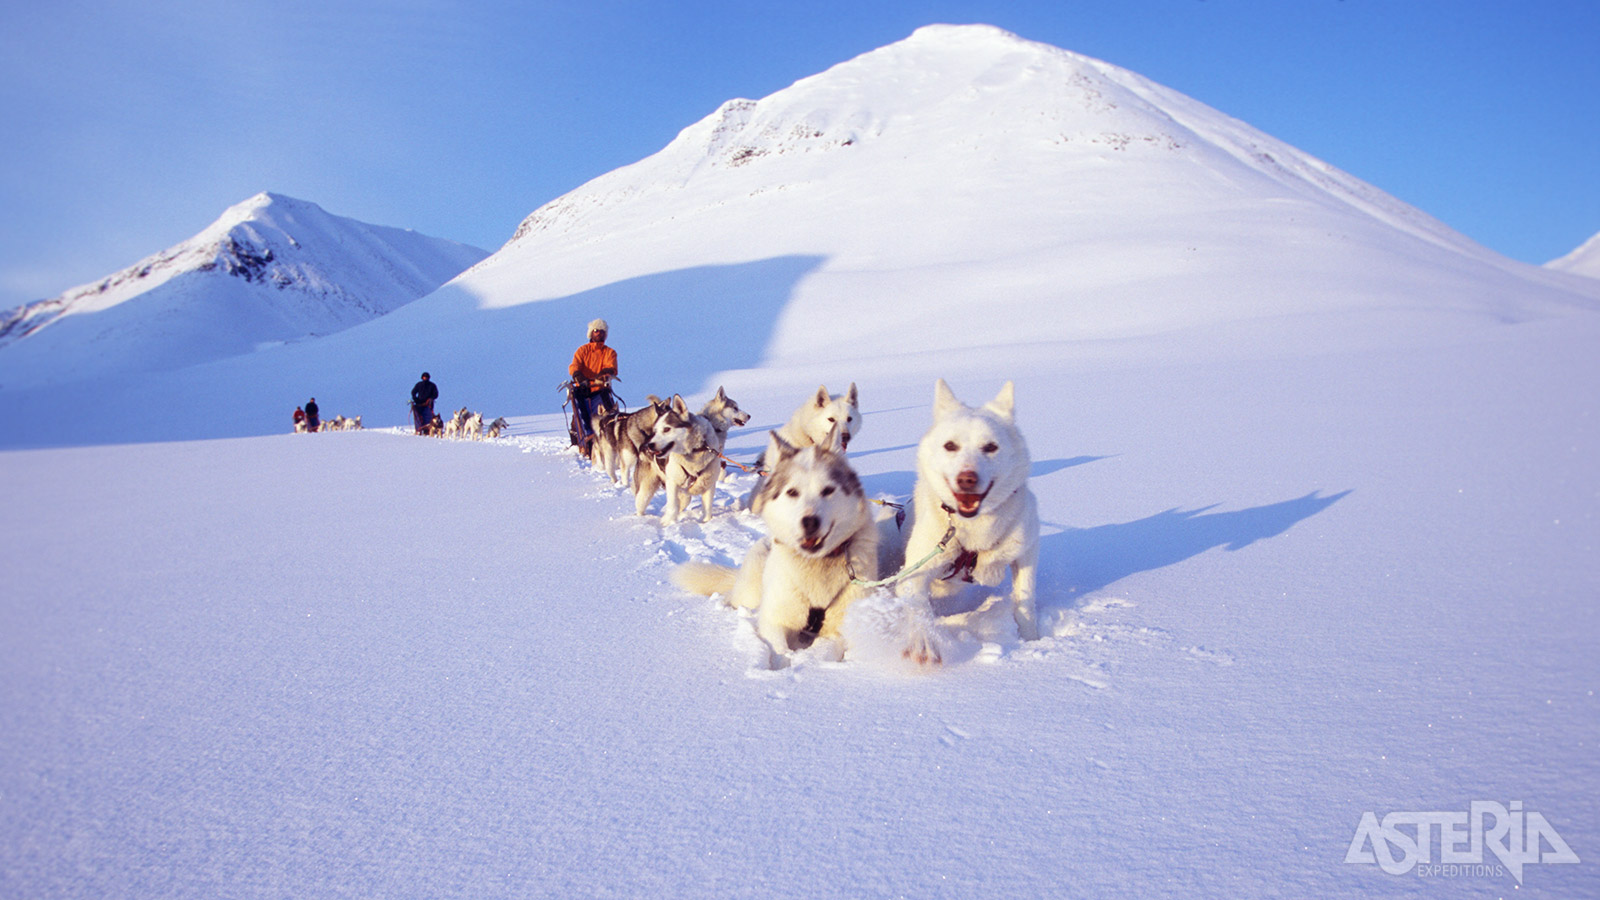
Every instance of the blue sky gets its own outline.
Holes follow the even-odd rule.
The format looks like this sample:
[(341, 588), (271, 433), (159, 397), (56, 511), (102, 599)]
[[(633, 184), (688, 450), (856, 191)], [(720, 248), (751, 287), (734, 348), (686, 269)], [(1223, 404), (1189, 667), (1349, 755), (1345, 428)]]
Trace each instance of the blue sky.
[(1502, 254), (1536, 264), (1565, 254), (1600, 229), (1600, 2), (1588, 0), (1071, 0), (1036, 2), (834, 0), (652, 3), (437, 0), (144, 0), (140, 3), (0, 0), (0, 154), (0, 309), (109, 274), (197, 232), (229, 206), (265, 189), (317, 202), (330, 212), (497, 249), (532, 209), (598, 175), (649, 155), (730, 97), (758, 98), (933, 22), (985, 22), (1130, 69), (1233, 115), (1409, 202)]

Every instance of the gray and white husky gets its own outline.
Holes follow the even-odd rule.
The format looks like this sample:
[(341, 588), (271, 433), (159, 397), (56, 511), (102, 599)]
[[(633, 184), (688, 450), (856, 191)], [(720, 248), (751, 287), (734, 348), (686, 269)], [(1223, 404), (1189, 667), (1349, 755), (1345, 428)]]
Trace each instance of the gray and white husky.
[[(841, 395), (831, 395), (825, 385), (819, 386), (818, 391), (799, 406), (777, 434), (792, 447), (803, 448), (835, 440), (846, 450), (851, 440), (860, 429), (863, 419), (859, 406), (859, 397), (856, 384), (852, 382), (847, 392)], [(752, 512), (761, 513), (764, 479), (759, 479), (749, 495), (749, 506)], [(766, 457), (764, 453), (756, 462), (757, 468), (766, 469)]]
[(847, 608), (870, 589), (860, 583), (877, 579), (879, 531), (858, 478), (833, 437), (807, 448), (797, 448), (772, 431), (766, 453), (772, 472), (763, 485), (762, 518), (769, 536), (750, 549), (738, 570), (704, 562), (690, 562), (675, 569), (672, 580), (687, 591), (703, 594), (721, 593), (730, 606), (757, 610), (757, 631), (769, 647), (775, 665), (790, 652), (810, 646), (818, 637), (836, 637)]
[(655, 422), (650, 435), (640, 446), (642, 457), (637, 467), (634, 483), (637, 514), (642, 516), (658, 489), (666, 488), (666, 501), (662, 516), (663, 525), (673, 523), (685, 511), (694, 496), (701, 497), (702, 521), (711, 520), (715, 488), (723, 470), (722, 452), (730, 429), (748, 422), (749, 418), (719, 385), (717, 393), (698, 414), (690, 412), (683, 398), (675, 394)]
[(592, 456), (594, 464), (607, 474), (613, 484), (634, 484), (642, 445), (649, 438), (656, 421), (668, 405), (655, 395), (649, 395), (645, 406), (631, 412), (624, 412), (614, 407), (601, 407), (595, 414), (591, 423), (593, 437)]
[[(981, 407), (969, 407), (956, 398), (942, 378), (936, 382), (932, 426), (919, 443), (911, 528), (904, 557), (913, 566), (944, 544), (938, 555), (897, 582), (896, 594), (912, 603), (949, 595), (971, 583), (999, 586), (1009, 568), (1012, 580), (1010, 597), (1019, 638), (1030, 641), (1039, 638), (1035, 595), (1040, 529), (1036, 501), (1027, 484), (1031, 466), (1029, 450), (1014, 420), (1014, 385), (1007, 381), (994, 399)], [(930, 634), (913, 635), (905, 654), (922, 662), (939, 662), (939, 652)]]

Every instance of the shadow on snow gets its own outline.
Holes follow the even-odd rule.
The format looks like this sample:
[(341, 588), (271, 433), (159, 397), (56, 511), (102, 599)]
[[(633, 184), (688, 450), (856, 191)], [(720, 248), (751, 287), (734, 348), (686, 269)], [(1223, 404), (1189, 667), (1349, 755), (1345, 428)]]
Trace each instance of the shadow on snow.
[(1294, 525), (1317, 514), (1351, 493), (1347, 490), (1323, 497), (1319, 490), (1291, 500), (1236, 511), (1213, 512), (1215, 505), (1194, 510), (1171, 509), (1131, 522), (1067, 530), (1041, 538), (1041, 572), (1040, 599), (1047, 602), (1053, 597), (1089, 595), (1132, 575), (1175, 565), (1217, 547), (1236, 552), (1261, 540), (1281, 535)]
[(758, 367), (780, 317), (799, 283), (826, 261), (824, 257), (796, 255), (728, 265), (703, 266), (624, 279), (569, 296), (499, 308), (480, 308), (480, 299), (456, 283), (372, 321), (323, 337), (172, 371), (132, 373), (81, 383), (0, 393), (0, 417), (12, 425), (0, 437), (0, 446), (12, 448), (196, 439), (288, 433), (293, 408), (315, 395), (326, 414), (362, 415), (368, 427), (408, 424), (408, 392), (422, 370), (430, 371), (441, 392), (437, 408), (446, 412), (465, 406), (491, 417), (559, 411), (562, 397), (555, 390), (591, 318), (607, 318), (623, 375), (617, 390), (636, 407), (647, 394), (697, 393), (717, 371)]

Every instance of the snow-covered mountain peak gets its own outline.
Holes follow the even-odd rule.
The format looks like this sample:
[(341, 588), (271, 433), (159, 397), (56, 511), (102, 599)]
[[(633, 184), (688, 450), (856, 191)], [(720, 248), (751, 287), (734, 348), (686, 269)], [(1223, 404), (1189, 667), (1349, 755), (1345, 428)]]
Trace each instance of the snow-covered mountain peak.
[[(424, 295), (488, 254), (480, 249), (395, 228), (371, 225), (330, 214), (314, 203), (264, 191), (226, 209), (220, 217), (192, 237), (102, 279), (0, 314), (0, 372), (8, 385), (76, 378), (105, 369), (172, 366), (247, 351), (257, 345), (330, 333), (379, 316)], [(88, 351), (86, 346), (115, 347), (114, 353)]]
[[(1019, 188), (1037, 204), (1058, 187), (1081, 185), (1082, 191), (1067, 191), (1058, 200), (1075, 204), (1087, 193), (1137, 204), (1145, 193), (1168, 193), (1174, 198), (1210, 192), (1198, 202), (1227, 206), (1240, 193), (1287, 198), (1373, 219), (1434, 244), (1479, 255), (1488, 252), (1437, 221), (1356, 179), (1221, 112), (1119, 67), (985, 25), (930, 25), (896, 43), (862, 54), (758, 100), (730, 99), (649, 158), (602, 176), (536, 210), (520, 225), (511, 243), (535, 234), (591, 242), (633, 232), (647, 222), (679, 221), (687, 211), (770, 204), (778, 195), (850, 203), (915, 198), (927, 216), (941, 195)], [(971, 210), (961, 209), (954, 217), (970, 221)]]
[[(651, 157), (601, 177), (535, 211), (520, 225), (512, 241), (539, 232), (566, 233), (594, 220), (595, 212), (646, 196), (704, 189), (724, 202), (728, 195), (760, 193), (884, 166), (900, 167), (899, 159), (909, 159), (919, 171), (968, 164), (975, 153), (984, 158), (1030, 152), (1042, 144), (1060, 147), (1085, 132), (1119, 131), (1103, 143), (1121, 149), (1146, 143), (1172, 149), (1181, 143), (1168, 116), (1148, 113), (1140, 100), (1107, 82), (1093, 60), (985, 25), (926, 26), (905, 39), (841, 63), (761, 99), (731, 98), (703, 119), (683, 129), (669, 145)], [(932, 184), (942, 184), (943, 172), (927, 176)], [(878, 148), (863, 159), (860, 150)]]
[[(314, 203), (264, 191), (226, 209), (220, 217), (196, 235), (98, 281), (71, 289), (58, 296), (23, 308), (34, 308), (33, 320), (25, 333), (31, 333), (59, 316), (95, 312), (116, 306), (188, 272), (217, 270), (248, 281), (269, 280), (281, 288), (300, 283), (315, 286), (326, 280), (309, 261), (289, 258), (284, 251), (304, 249), (294, 234), (296, 227), (325, 231), (338, 226), (334, 218)], [(21, 337), (13, 326), (10, 331), (0, 326), (0, 341)], [(48, 319), (39, 314), (49, 312)]]

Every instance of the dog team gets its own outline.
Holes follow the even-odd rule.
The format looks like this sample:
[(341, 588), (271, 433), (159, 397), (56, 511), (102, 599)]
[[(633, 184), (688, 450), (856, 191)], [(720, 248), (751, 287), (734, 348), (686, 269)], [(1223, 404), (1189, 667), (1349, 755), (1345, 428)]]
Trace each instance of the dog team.
[(463, 407), (455, 412), (449, 420), (442, 420), (435, 414), (422, 434), (453, 439), (476, 440), (498, 438), (508, 426), (508, 422), (502, 417), (498, 417), (486, 426), (482, 414)]
[(363, 430), (360, 416), (349, 418), (339, 415), (328, 421), (321, 421), (317, 415), (314, 397), (305, 407), (297, 407), (293, 419), (293, 433), (307, 433), (323, 431)]
[[(755, 611), (756, 629), (777, 665), (824, 637), (842, 641), (840, 626), (851, 603), (883, 588), (905, 603), (927, 606), (972, 584), (997, 587), (1010, 574), (1010, 604), (1020, 639), (1039, 638), (1035, 594), (1040, 532), (1036, 502), (1027, 484), (1032, 460), (1014, 418), (1014, 386), (1008, 381), (993, 399), (977, 408), (961, 402), (942, 379), (935, 383), (932, 424), (919, 443), (910, 522), (905, 538), (891, 515), (876, 516), (845, 451), (863, 423), (857, 388), (833, 396), (824, 385), (802, 403), (782, 428), (770, 433), (747, 504), (763, 521), (767, 534), (736, 568), (701, 562), (684, 563), (673, 572), (673, 581), (689, 592), (722, 596), (729, 605)], [(676, 522), (699, 497), (702, 522), (711, 519), (715, 485), (724, 473), (724, 445), (729, 431), (751, 418), (721, 389), (696, 413), (677, 395), (666, 401), (652, 395), (644, 407), (628, 413), (605, 405), (592, 418), (592, 465), (634, 492), (636, 512), (643, 515), (657, 492), (665, 490), (662, 523)], [(937, 635), (927, 629), (912, 629), (904, 637), (903, 657), (926, 664), (942, 661)]]

